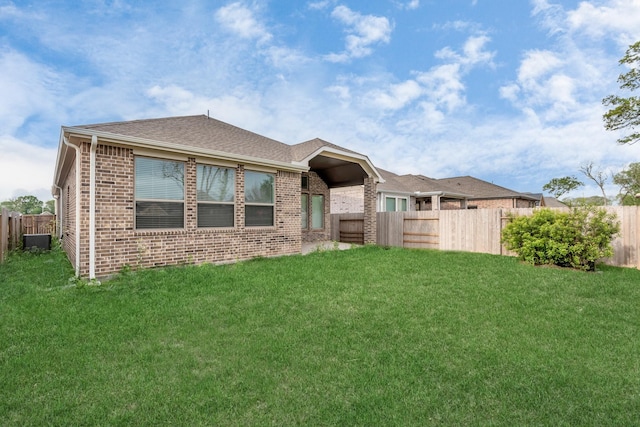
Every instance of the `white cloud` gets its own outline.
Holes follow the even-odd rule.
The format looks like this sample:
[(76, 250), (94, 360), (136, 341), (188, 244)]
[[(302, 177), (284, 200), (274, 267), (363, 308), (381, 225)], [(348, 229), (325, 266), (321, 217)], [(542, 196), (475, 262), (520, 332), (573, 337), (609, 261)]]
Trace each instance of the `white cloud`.
[(377, 106), (383, 109), (397, 110), (402, 108), (422, 95), (423, 89), (415, 80), (409, 80), (398, 84), (391, 85), (387, 91), (375, 90), (370, 94), (373, 103)]
[(593, 38), (598, 38), (613, 33), (618, 33), (620, 38), (619, 41), (624, 47), (640, 39), (640, 1), (634, 0), (615, 0), (598, 5), (585, 1), (580, 2), (577, 9), (573, 10), (567, 12), (566, 20), (569, 26), (572, 30), (581, 32)]
[(27, 143), (9, 135), (0, 135), (0, 184), (0, 201), (27, 194), (34, 195), (44, 201), (52, 199), (50, 186), (53, 182), (53, 173), (57, 150), (53, 148), (38, 147)]
[(244, 39), (254, 39), (260, 42), (267, 42), (272, 38), (272, 34), (267, 30), (265, 26), (256, 19), (254, 11), (242, 3), (236, 2), (220, 8), (215, 14), (215, 18), (220, 24)]
[(45, 66), (34, 62), (24, 55), (14, 50), (0, 50), (0, 90), (3, 100), (0, 104), (0, 120), (3, 124), (2, 131), (9, 133), (14, 132), (24, 124), (30, 117), (47, 112), (52, 112), (56, 108), (54, 88), (60, 85), (59, 79), (55, 72)]
[(370, 55), (373, 51), (372, 45), (383, 43), (389, 43), (393, 26), (386, 17), (382, 17), (370, 15), (363, 15), (350, 9), (345, 6), (341, 5), (334, 8), (331, 17), (346, 25), (345, 51), (339, 54), (333, 53), (326, 55), (325, 59), (331, 62), (344, 62), (352, 58), (361, 58)]

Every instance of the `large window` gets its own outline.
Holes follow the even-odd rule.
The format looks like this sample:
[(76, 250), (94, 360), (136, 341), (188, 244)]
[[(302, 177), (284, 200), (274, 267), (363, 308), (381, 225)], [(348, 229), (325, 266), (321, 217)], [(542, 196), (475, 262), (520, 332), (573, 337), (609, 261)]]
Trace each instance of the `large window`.
[(385, 197), (385, 211), (389, 212), (402, 211), (407, 211), (407, 199), (402, 197), (397, 198), (395, 197)]
[(274, 226), (274, 219), (275, 179), (275, 174), (253, 171), (245, 171), (245, 226)]
[(320, 229), (324, 228), (324, 195), (312, 195), (312, 229)]
[(301, 213), (302, 229), (307, 229), (308, 227), (308, 202), (309, 198), (308, 194), (301, 194)]
[(139, 157), (135, 157), (135, 223), (136, 229), (151, 229), (184, 228), (184, 162)]
[(234, 169), (198, 164), (197, 169), (197, 219), (198, 227), (234, 227), (234, 215), (235, 173)]

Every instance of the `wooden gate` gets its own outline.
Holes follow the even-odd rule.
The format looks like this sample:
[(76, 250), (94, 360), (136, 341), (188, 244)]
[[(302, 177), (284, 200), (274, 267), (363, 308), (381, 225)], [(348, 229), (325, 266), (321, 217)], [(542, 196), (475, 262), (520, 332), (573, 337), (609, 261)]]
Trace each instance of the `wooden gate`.
[(403, 222), (403, 246), (407, 248), (434, 249), (438, 249), (440, 245), (439, 217), (428, 212), (406, 212)]

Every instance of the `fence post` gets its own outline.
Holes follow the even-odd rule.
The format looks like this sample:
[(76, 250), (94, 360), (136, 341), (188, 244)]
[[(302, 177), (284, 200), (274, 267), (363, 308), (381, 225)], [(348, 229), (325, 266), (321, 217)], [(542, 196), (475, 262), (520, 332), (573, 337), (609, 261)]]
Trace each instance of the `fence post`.
[(8, 233), (9, 221), (8, 210), (5, 208), (1, 208), (0, 211), (0, 263), (3, 263), (6, 255), (8, 251), (9, 238)]

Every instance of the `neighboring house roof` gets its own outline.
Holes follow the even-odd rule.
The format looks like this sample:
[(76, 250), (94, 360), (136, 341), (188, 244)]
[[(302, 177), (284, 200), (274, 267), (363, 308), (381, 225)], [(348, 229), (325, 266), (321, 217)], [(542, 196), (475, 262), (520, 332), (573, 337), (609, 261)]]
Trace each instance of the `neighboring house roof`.
[(440, 179), (437, 181), (459, 190), (458, 191), (474, 195), (469, 199), (491, 199), (514, 198), (518, 198), (530, 200), (540, 200), (534, 196), (529, 195), (505, 188), (483, 180), (469, 176), (459, 176), (461, 177), (456, 177)]
[(557, 208), (564, 207), (569, 207), (554, 197), (546, 196), (543, 197), (545, 207), (559, 207)]
[(386, 182), (377, 185), (378, 190), (384, 192), (405, 193), (418, 196), (423, 195), (441, 195), (446, 197), (461, 198), (471, 197), (464, 192), (462, 192), (458, 189), (443, 183), (438, 180), (421, 175), (414, 175), (410, 174), (404, 175), (397, 175), (386, 170), (378, 169)]
[(82, 137), (95, 136), (102, 140), (131, 145), (147, 149), (158, 149), (212, 157), (261, 165), (274, 166), (288, 170), (304, 171), (310, 168), (325, 176), (329, 185), (339, 186), (350, 185), (354, 182), (362, 183), (362, 178), (370, 176), (377, 181), (384, 181), (367, 156), (319, 139), (315, 139), (292, 146), (203, 115), (160, 118), (63, 127), (56, 169), (56, 183), (60, 173), (58, 169), (64, 166), (67, 148), (61, 141), (71, 135)]

